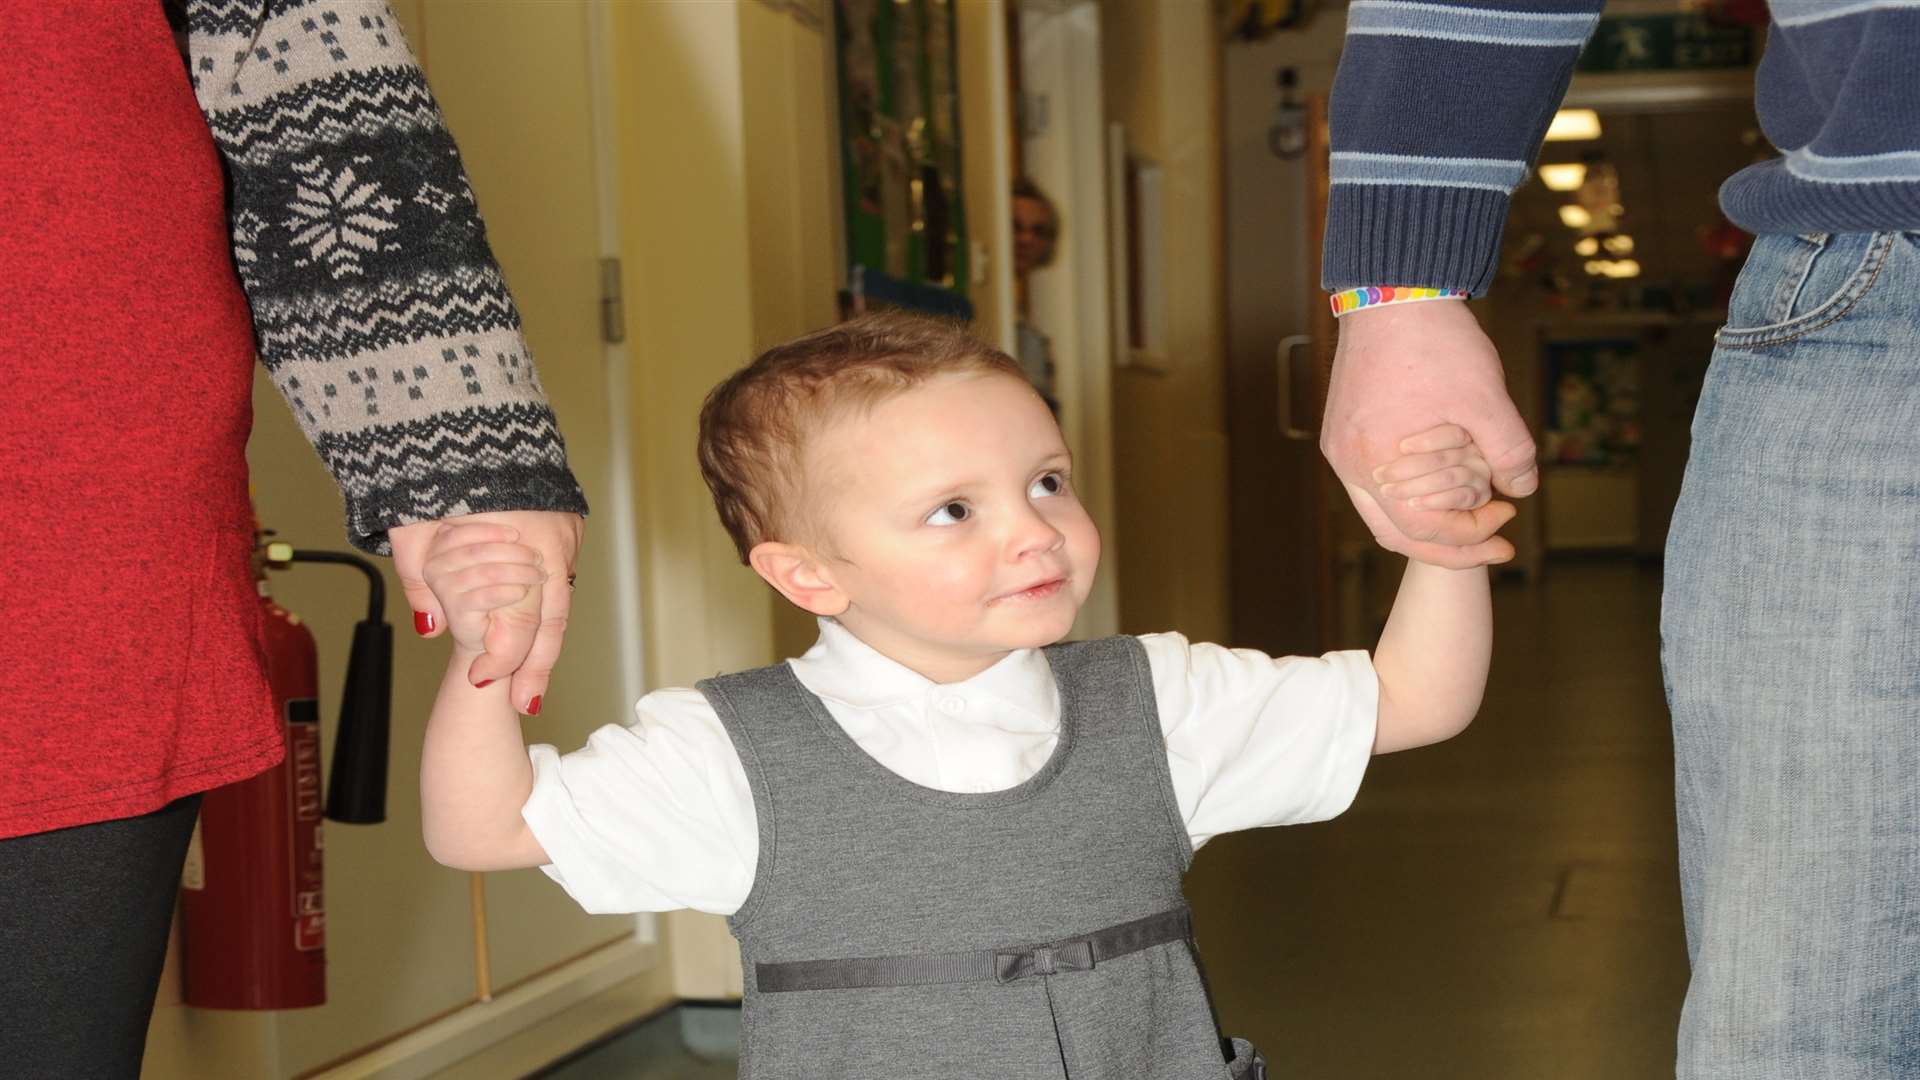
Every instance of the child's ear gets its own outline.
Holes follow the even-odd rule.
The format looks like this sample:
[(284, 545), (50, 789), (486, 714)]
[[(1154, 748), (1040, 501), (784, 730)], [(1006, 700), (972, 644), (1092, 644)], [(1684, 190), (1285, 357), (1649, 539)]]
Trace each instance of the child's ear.
[(838, 616), (849, 607), (849, 600), (837, 587), (811, 552), (800, 546), (767, 540), (755, 546), (749, 553), (749, 564), (762, 578), (793, 604), (817, 616)]

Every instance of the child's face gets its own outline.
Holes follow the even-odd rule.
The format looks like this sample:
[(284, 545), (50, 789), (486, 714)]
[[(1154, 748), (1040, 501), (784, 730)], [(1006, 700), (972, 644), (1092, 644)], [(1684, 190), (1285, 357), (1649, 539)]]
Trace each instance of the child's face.
[(812, 440), (807, 453), (807, 489), (828, 501), (819, 517), (828, 535), (819, 562), (846, 608), (833, 614), (865, 643), (937, 682), (959, 681), (987, 668), (1012, 649), (1043, 646), (1065, 637), (1089, 592), (1099, 559), (1099, 535), (1070, 481), (1071, 460), (1060, 431), (1044, 402), (1025, 382), (1000, 374), (964, 373), (937, 378), (849, 417)]

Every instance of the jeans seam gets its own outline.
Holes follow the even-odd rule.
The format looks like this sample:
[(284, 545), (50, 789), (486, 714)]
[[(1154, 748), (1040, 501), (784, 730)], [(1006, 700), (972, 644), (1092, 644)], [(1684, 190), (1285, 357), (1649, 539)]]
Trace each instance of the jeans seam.
[(1819, 257), (1826, 249), (1831, 239), (1830, 234), (1818, 234), (1817, 240), (1802, 236), (1796, 238), (1804, 247), (1798, 254), (1798, 268), (1780, 277), (1768, 305), (1767, 316), (1770, 324), (1781, 324), (1792, 321), (1792, 309), (1804, 290)]
[(1872, 268), (1864, 280), (1850, 283), (1841, 295), (1849, 294), (1844, 305), (1826, 317), (1802, 326), (1794, 326), (1791, 331), (1772, 337), (1756, 337), (1749, 339), (1741, 335), (1765, 333), (1765, 328), (1729, 331), (1724, 328), (1716, 334), (1715, 345), (1731, 348), (1752, 348), (1787, 343), (1829, 326), (1841, 319), (1869, 293), (1882, 272), (1891, 253), (1893, 233), (1876, 234), (1869, 249)]

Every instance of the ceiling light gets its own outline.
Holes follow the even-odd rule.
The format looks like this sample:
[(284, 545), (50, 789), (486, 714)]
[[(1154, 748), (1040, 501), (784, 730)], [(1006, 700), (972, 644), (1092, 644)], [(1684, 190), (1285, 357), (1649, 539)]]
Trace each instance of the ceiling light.
[(1624, 256), (1632, 254), (1635, 248), (1634, 240), (1630, 235), (1622, 233), (1609, 236), (1603, 241), (1604, 247), (1609, 254), (1617, 256)]
[(1559, 215), (1562, 222), (1568, 227), (1574, 229), (1585, 229), (1592, 223), (1592, 216), (1586, 208), (1575, 204), (1566, 204), (1559, 207)]
[(1584, 267), (1586, 274), (1594, 276), (1604, 276), (1611, 279), (1621, 279), (1637, 277), (1641, 272), (1641, 266), (1636, 260), (1628, 259), (1615, 260), (1607, 259), (1595, 259), (1585, 262)]
[(1545, 138), (1549, 141), (1573, 141), (1599, 139), (1601, 135), (1601, 125), (1596, 111), (1589, 109), (1563, 109), (1555, 114)]
[(1538, 169), (1542, 180), (1548, 189), (1555, 191), (1576, 191), (1584, 184), (1587, 168), (1583, 163), (1542, 164)]
[(1574, 250), (1577, 255), (1584, 257), (1591, 257), (1598, 254), (1600, 245), (1598, 240), (1591, 236), (1581, 238), (1574, 246)]

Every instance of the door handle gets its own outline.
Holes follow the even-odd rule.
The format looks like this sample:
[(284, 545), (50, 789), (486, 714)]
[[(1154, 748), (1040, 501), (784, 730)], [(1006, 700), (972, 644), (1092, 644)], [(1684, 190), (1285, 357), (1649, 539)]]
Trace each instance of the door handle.
[(1277, 397), (1277, 423), (1285, 438), (1295, 441), (1313, 441), (1318, 437), (1315, 431), (1297, 426), (1294, 422), (1292, 391), (1294, 354), (1302, 347), (1310, 347), (1314, 341), (1310, 335), (1292, 335), (1282, 339), (1278, 346), (1277, 359), (1278, 390)]

